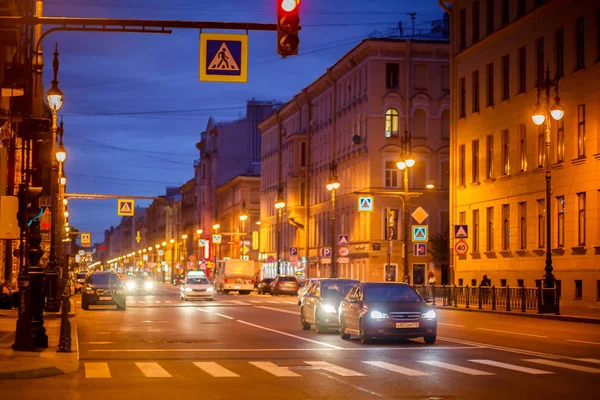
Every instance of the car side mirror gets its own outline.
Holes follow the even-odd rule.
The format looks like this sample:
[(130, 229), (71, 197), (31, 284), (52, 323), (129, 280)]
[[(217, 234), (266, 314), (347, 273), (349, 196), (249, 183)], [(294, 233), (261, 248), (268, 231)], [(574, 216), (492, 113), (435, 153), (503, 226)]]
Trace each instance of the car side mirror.
[(434, 300), (430, 297), (424, 297), (424, 302), (427, 303), (432, 303), (433, 301)]

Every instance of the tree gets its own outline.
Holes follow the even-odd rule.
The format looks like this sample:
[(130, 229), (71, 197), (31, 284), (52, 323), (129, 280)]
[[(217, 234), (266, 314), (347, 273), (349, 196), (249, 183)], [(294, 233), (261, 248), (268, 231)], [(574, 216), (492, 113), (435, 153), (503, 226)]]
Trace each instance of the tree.
[(431, 256), (432, 254), (432, 261), (437, 265), (448, 265), (449, 261), (449, 238), (447, 232), (443, 232), (432, 235), (429, 240), (431, 246), (430, 251)]

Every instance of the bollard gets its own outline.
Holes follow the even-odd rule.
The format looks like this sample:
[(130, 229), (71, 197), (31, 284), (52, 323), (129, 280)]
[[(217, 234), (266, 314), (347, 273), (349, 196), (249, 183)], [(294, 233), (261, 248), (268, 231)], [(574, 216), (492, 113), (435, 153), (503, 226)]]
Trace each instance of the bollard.
[(496, 310), (496, 290), (495, 286), (492, 286), (491, 291), (492, 289), (492, 310)]
[(522, 289), (521, 294), (522, 308), (521, 312), (526, 312), (526, 290), (524, 286), (520, 289)]
[(467, 310), (469, 308), (470, 294), (470, 289), (468, 285), (467, 285), (465, 289), (466, 291), (466, 306)]

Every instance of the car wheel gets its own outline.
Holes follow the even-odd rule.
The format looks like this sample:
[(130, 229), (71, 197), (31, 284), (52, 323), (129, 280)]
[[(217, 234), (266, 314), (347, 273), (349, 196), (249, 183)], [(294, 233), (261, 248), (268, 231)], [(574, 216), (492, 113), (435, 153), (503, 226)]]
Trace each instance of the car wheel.
[(315, 320), (315, 328), (317, 333), (326, 333), (327, 331), (327, 330), (322, 324), (321, 319), (318, 312), (316, 312), (314, 322)]
[(87, 298), (82, 298), (82, 309), (85, 310), (89, 310), (89, 302)]
[(436, 340), (437, 336), (436, 334), (432, 334), (434, 335), (429, 335), (424, 337), (424, 342), (427, 344), (434, 344)]
[(184, 295), (180, 295), (180, 299), (181, 301), (185, 301), (185, 296)]
[(359, 337), (362, 344), (367, 344), (372, 343), (372, 338), (367, 336), (363, 326), (362, 320), (359, 324)]
[(215, 299), (211, 297), (212, 298), (207, 299), (210, 301), (213, 301)]
[(350, 339), (351, 335), (347, 333), (346, 332), (346, 327), (345, 320), (342, 316), (340, 319), (340, 327), (339, 331), (340, 333), (340, 337), (345, 340), (346, 340)]
[(302, 329), (305, 330), (310, 330), (311, 328), (311, 324), (306, 322), (305, 318), (304, 317), (304, 313), (302, 309), (301, 310), (301, 321)]

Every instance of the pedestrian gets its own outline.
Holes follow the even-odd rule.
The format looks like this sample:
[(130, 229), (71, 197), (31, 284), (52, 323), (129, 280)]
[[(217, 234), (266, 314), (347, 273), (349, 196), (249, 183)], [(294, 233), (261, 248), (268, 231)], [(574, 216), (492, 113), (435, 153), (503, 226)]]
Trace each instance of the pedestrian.
[(14, 301), (14, 297), (12, 292), (11, 289), (11, 282), (7, 280), (3, 283), (0, 296), (0, 308), (5, 309), (12, 309), (16, 304)]
[(429, 285), (434, 286), (436, 282), (436, 280), (435, 275), (433, 271), (429, 271), (428, 276), (429, 276), (428, 281)]
[(479, 286), (480, 295), (482, 296), (482, 303), (487, 304), (489, 293), (489, 288), (491, 284), (491, 280), (484, 274), (480, 283)]

